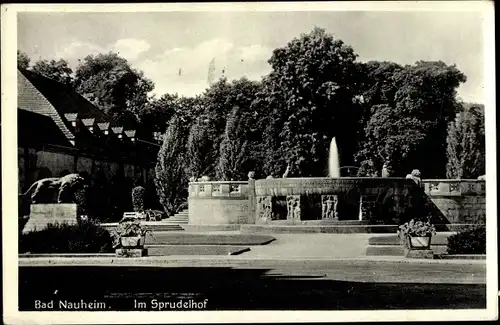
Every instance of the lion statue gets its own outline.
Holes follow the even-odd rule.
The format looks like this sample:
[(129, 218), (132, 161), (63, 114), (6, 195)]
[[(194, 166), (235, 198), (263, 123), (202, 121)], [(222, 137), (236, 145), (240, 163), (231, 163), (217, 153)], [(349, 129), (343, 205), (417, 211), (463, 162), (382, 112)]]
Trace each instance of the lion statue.
[(407, 174), (406, 177), (406, 179), (411, 179), (418, 185), (416, 186), (421, 186), (421, 172), (417, 169), (413, 169), (415, 170), (412, 170), (411, 174)]
[(31, 203), (36, 203), (40, 202), (40, 198), (47, 190), (52, 189), (58, 189), (58, 194), (57, 203), (71, 203), (75, 202), (75, 193), (79, 190), (84, 189), (84, 179), (78, 174), (74, 173), (58, 178), (46, 178), (39, 180), (32, 184), (28, 190), (24, 193), (19, 195), (24, 196), (31, 192), (34, 189), (33, 193), (31, 195)]

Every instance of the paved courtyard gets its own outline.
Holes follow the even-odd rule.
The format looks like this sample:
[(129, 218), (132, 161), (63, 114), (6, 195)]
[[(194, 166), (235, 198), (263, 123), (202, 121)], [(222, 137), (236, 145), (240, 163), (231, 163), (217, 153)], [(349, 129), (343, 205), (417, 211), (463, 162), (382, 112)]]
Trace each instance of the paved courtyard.
[(244, 253), (245, 257), (250, 257), (286, 258), (293, 257), (322, 258), (358, 257), (365, 256), (369, 238), (378, 236), (373, 234), (273, 234), (276, 240), (267, 245), (251, 247), (249, 252)]

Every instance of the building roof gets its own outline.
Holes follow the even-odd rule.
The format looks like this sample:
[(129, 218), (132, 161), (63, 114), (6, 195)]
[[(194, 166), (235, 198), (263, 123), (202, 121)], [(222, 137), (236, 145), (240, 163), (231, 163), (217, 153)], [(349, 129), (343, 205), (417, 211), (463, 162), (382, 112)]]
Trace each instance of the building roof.
[(41, 146), (45, 144), (71, 147), (70, 142), (53, 120), (48, 116), (36, 113), (22, 109), (18, 109), (18, 144), (21, 146), (28, 146), (30, 145)]
[(110, 117), (71, 88), (71, 86), (63, 84), (57, 81), (28, 70), (19, 69), (19, 74), (23, 75), (53, 106), (60, 115), (71, 114), (77, 114), (79, 118), (94, 118), (99, 121), (108, 121), (112, 119)]
[(24, 110), (50, 117), (55, 123), (68, 140), (74, 139), (74, 134), (69, 129), (58, 111), (52, 104), (25, 76), (22, 72), (18, 70), (17, 87), (18, 85), (18, 109)]
[[(125, 137), (131, 138), (142, 137), (135, 124), (125, 119), (121, 122), (114, 120), (85, 98), (72, 89), (72, 87), (25, 69), (18, 69), (18, 108), (26, 121), (19, 128), (20, 132), (19, 136), (26, 134), (34, 134), (23, 138), (23, 142), (33, 139), (32, 144), (39, 143), (36, 141), (44, 139), (45, 143), (50, 143), (80, 148), (85, 151), (94, 150), (108, 152), (114, 151), (118, 154), (126, 153), (131, 154), (131, 149), (121, 140)], [(34, 132), (42, 133), (50, 129), (48, 137), (40, 137), (35, 140)], [(146, 145), (141, 143), (141, 147), (154, 145), (153, 143)], [(29, 130), (25, 128), (33, 128), (38, 130)], [(103, 132), (106, 138), (101, 138)], [(54, 127), (59, 130), (55, 132)], [(136, 150), (140, 148), (135, 145)], [(61, 135), (66, 139), (62, 140)]]

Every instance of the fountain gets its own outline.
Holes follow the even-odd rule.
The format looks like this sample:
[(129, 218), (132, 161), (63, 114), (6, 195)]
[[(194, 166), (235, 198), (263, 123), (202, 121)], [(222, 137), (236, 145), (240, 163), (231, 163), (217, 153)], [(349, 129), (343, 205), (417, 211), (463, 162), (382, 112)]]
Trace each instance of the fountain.
[[(329, 224), (335, 224), (339, 223), (350, 224), (360, 223), (364, 224), (383, 220), (375, 220), (382, 218), (390, 218), (390, 210), (400, 214), (404, 209), (404, 201), (412, 185), (402, 178), (356, 177), (351, 176), (341, 177), (341, 172), (337, 142), (334, 136), (330, 143), (328, 162), (328, 177), (283, 178), (255, 180), (255, 192), (257, 205), (256, 210), (256, 223), (264, 224), (275, 221), (282, 222), (281, 216), (278, 220), (273, 217), (275, 204), (281, 206), (286, 203), (286, 224), (312, 225), (320, 223)], [(389, 210), (381, 211), (382, 205), (389, 208)], [(377, 216), (371, 213), (376, 212)], [(377, 209), (373, 209), (377, 205)]]
[(333, 178), (337, 178), (340, 177), (340, 171), (339, 160), (338, 149), (335, 137), (333, 137), (330, 144), (329, 159), (329, 177)]

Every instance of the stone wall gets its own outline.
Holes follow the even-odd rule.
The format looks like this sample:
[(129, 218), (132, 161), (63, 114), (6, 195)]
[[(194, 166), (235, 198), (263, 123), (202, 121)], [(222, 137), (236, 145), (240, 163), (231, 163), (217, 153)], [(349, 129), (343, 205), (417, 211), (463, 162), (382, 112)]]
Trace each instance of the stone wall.
[(459, 180), (437, 179), (430, 179), (428, 180), (423, 180), (424, 189), (428, 199), (428, 204), (433, 208), (438, 210), (445, 219), (442, 223), (463, 224), (468, 224), (485, 223), (486, 219), (486, 200), (485, 193), (486, 185), (484, 180), (469, 180), (463, 179)]
[[(189, 224), (194, 225), (239, 224), (267, 224), (275, 221), (274, 214), (277, 200), (290, 199), (300, 206), (299, 214), (308, 217), (308, 213), (302, 204), (308, 197), (317, 196), (322, 204), (333, 195), (339, 202), (353, 199), (355, 211), (350, 212), (355, 219), (334, 218), (340, 221), (356, 220), (370, 223), (395, 224), (417, 216), (432, 215), (435, 224), (468, 224), (485, 222), (486, 209), (485, 200), (485, 181), (473, 180), (422, 180), (422, 187), (417, 187), (412, 180), (400, 178), (345, 178), (340, 179), (324, 178), (299, 178), (250, 180), (246, 182), (190, 182), (189, 187)], [(325, 216), (320, 206), (315, 212), (318, 222), (331, 222), (334, 215)], [(286, 222), (292, 224), (302, 224), (304, 219), (295, 220), (287, 215)], [(358, 214), (360, 208), (362, 213)]]
[(196, 225), (234, 224), (244, 224), (255, 223), (250, 212), (251, 208), (249, 204), (249, 187), (248, 182), (215, 182), (207, 181), (205, 182), (191, 182), (189, 185), (189, 225)]
[[(90, 187), (88, 195), (88, 202), (91, 214), (96, 215), (100, 218), (111, 218), (115, 221), (122, 217), (123, 211), (131, 210), (131, 192), (135, 178), (139, 177), (143, 178), (144, 185), (148, 186), (152, 179), (145, 177), (154, 173), (154, 167), (146, 168), (132, 164), (125, 165), (121, 162), (112, 161), (88, 156), (79, 155), (77, 151), (65, 150), (57, 151), (57, 148), (48, 147), (43, 149), (27, 148), (19, 147), (18, 151), (19, 193), (23, 193), (37, 180), (49, 177), (59, 177), (65, 174), (76, 172), (86, 174), (90, 183)], [(151, 208), (158, 208), (156, 202), (150, 202)], [(154, 186), (149, 186), (154, 191)]]

